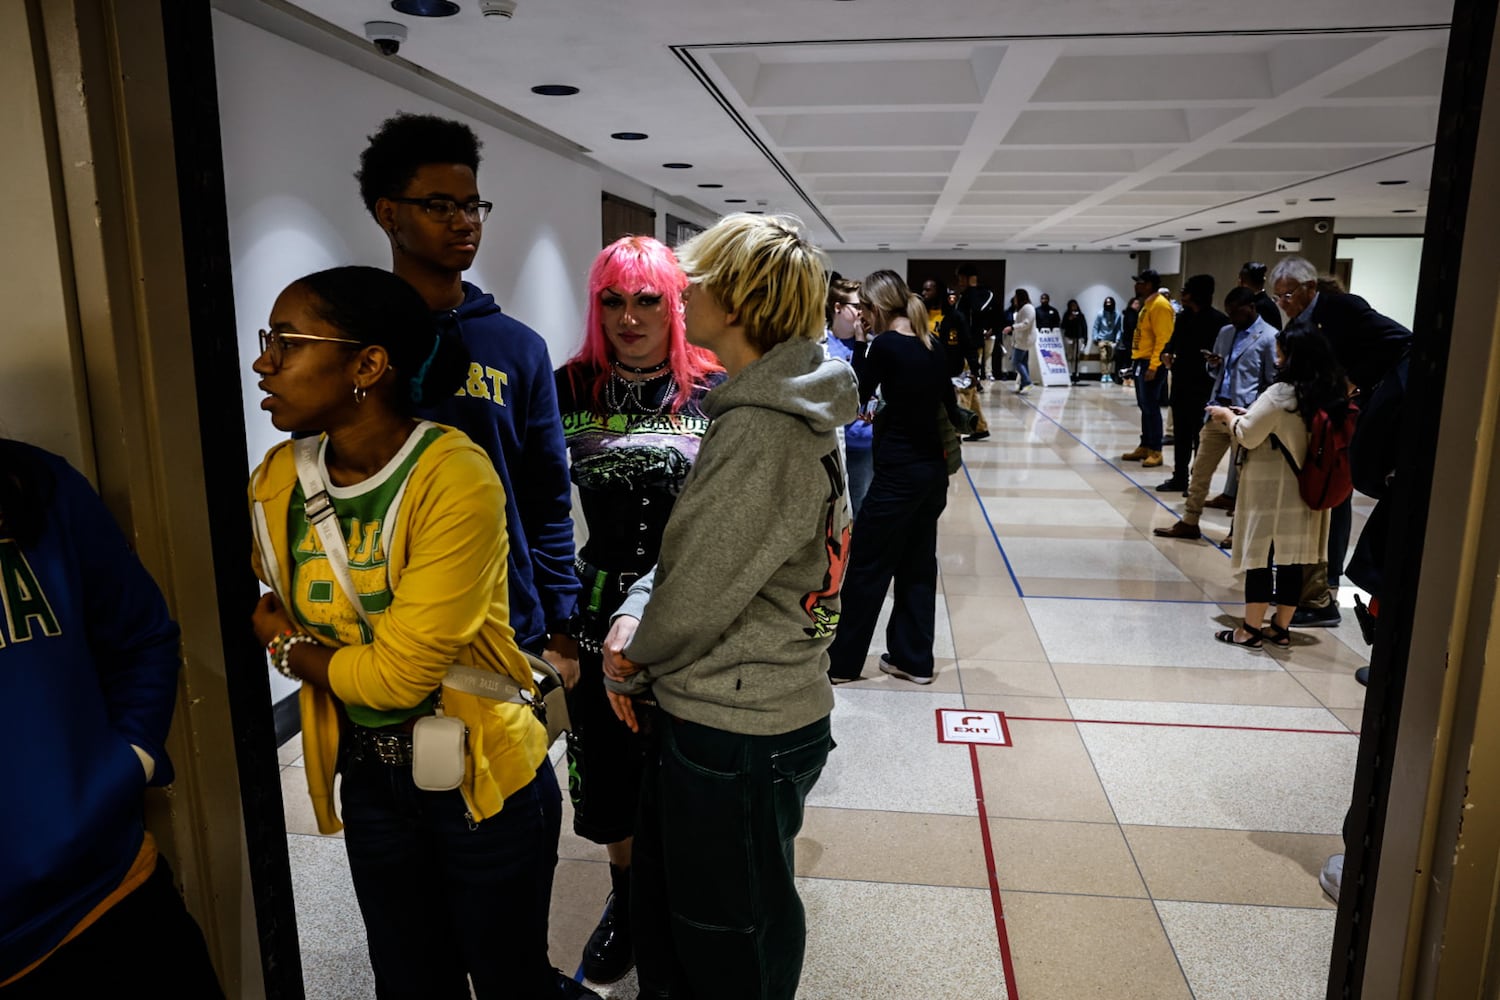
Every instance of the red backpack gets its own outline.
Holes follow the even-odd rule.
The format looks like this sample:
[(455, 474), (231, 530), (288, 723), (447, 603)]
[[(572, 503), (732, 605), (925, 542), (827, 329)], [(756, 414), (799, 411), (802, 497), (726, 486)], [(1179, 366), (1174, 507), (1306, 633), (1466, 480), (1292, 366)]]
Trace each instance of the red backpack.
[(1272, 445), (1280, 450), (1297, 479), (1301, 498), (1313, 510), (1327, 510), (1337, 507), (1350, 497), (1353, 491), (1350, 455), (1350, 447), (1359, 413), (1359, 408), (1350, 402), (1342, 419), (1336, 421), (1325, 409), (1319, 408), (1314, 414), (1309, 434), (1307, 457), (1300, 469), (1286, 447), (1274, 434), (1270, 436)]

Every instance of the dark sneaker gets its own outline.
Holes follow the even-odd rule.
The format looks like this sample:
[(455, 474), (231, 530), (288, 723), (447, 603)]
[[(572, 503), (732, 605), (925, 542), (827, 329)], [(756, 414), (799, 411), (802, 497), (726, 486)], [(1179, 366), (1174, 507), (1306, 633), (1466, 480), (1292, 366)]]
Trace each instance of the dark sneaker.
[(987, 429), (983, 431), (977, 431), (963, 438), (963, 440), (969, 442), (974, 442), (984, 440), (990, 437), (990, 433)]
[(1360, 627), (1362, 636), (1368, 645), (1373, 645), (1376, 639), (1377, 619), (1363, 602), (1357, 593), (1354, 598), (1355, 604), (1355, 616)]
[(1367, 665), (1356, 669), (1354, 676), (1356, 681), (1362, 686), (1368, 686), (1369, 674), (1370, 667)]
[(1155, 487), (1155, 492), (1181, 492), (1187, 490), (1187, 484), (1183, 481), (1175, 477), (1173, 477)]
[(879, 668), (883, 673), (921, 685), (931, 684), (933, 680), (933, 675), (918, 675), (910, 673), (898, 667), (888, 658), (887, 654), (881, 654)]
[(1315, 627), (1338, 627), (1341, 622), (1341, 615), (1338, 607), (1331, 603), (1325, 607), (1319, 608), (1311, 608), (1299, 607), (1294, 614), (1291, 623), (1292, 627), (1300, 628)]

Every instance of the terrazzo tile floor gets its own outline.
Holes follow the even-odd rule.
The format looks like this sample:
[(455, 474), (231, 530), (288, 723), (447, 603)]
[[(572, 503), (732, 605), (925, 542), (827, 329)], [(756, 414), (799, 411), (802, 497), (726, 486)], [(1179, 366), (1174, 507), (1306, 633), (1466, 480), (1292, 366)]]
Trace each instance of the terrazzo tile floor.
[[(796, 859), (810, 933), (799, 997), (910, 1000), (957, 996), (998, 1000), (1320, 998), (1325, 990), (1335, 910), (1315, 881), (1324, 857), (1341, 850), (1339, 831), (1351, 788), (1363, 691), (1351, 677), (1369, 654), (1348, 610), (1341, 628), (1300, 631), (1291, 651), (1244, 651), (1211, 639), (1239, 613), (1240, 584), (1211, 542), (1158, 539), (1150, 531), (1181, 515), (1182, 497), (1153, 489), (1171, 473), (1118, 460), (1136, 442), (1139, 424), (1132, 394), (1118, 386), (1036, 389), (1021, 399), (996, 382), (982, 398), (993, 437), (965, 446), (965, 471), (953, 479), (940, 531), (935, 683), (923, 688), (883, 675), (877, 667), (884, 616), (862, 680), (835, 689), (835, 750), (809, 801)], [(296, 739), (282, 750), (283, 784), (308, 997), (371, 997), (373, 987), (341, 842), (313, 831)], [(609, 888), (603, 850), (572, 835), (567, 804), (550, 928), (553, 964), (572, 972)], [(969, 747), (937, 742), (934, 712), (942, 707), (998, 711), (1006, 714), (1012, 745)], [(596, 990), (606, 998), (636, 996), (632, 975)], [(1204, 536), (1217, 540), (1229, 526), (1225, 514), (1209, 511)], [(1356, 502), (1356, 538), (1367, 511)]]

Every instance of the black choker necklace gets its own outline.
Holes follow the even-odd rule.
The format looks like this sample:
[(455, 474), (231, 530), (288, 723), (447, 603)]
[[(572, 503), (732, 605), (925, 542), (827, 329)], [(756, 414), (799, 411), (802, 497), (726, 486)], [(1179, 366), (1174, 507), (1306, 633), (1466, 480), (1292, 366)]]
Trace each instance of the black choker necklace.
[(656, 365), (644, 367), (638, 367), (630, 365), (618, 360), (612, 361), (615, 367), (633, 374), (642, 375), (653, 374), (661, 371), (667, 368), (670, 362), (670, 358), (666, 358)]

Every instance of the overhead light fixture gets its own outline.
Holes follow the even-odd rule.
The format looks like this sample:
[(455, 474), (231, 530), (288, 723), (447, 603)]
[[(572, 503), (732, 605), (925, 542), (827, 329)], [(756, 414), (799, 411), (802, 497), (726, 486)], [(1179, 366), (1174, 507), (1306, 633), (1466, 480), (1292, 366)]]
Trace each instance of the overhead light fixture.
[(670, 162), (662, 164), (662, 166), (667, 169), (682, 170), (693, 168), (693, 164), (682, 162)]
[(623, 141), (639, 141), (647, 139), (648, 135), (642, 132), (637, 132), (626, 131), (611, 133), (610, 138)]
[(1204, 231), (1199, 227), (1187, 227), (1184, 232), (1199, 232)]
[(703, 189), (722, 189), (724, 185), (719, 183), (701, 183), (696, 186)]
[(1236, 224), (1236, 220), (1219, 220), (1217, 224)]
[(447, 17), (457, 14), (460, 9), (459, 5), (449, 0), (392, 0), (391, 7), (398, 12), (415, 17)]
[(1392, 214), (1415, 214), (1418, 210), (1409, 208), (1403, 209), (1394, 209)]
[(747, 199), (743, 198), (729, 198), (724, 200), (728, 204), (743, 204), (747, 202)]
[(1310, 202), (1330, 202), (1336, 200), (1333, 196), (1320, 196), (1318, 197), (1311, 197), (1307, 199)]
[(1383, 180), (1378, 182), (1382, 186), (1398, 186), (1407, 184), (1408, 180)]
[(579, 88), (575, 86), (558, 84), (537, 85), (531, 88), (532, 93), (544, 96), (571, 96), (579, 93)]
[(1262, 210), (1258, 210), (1258, 214), (1279, 214), (1279, 210), (1273, 209), (1266, 209)]

